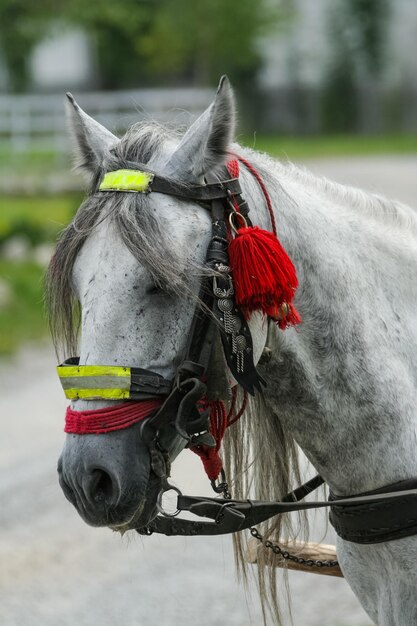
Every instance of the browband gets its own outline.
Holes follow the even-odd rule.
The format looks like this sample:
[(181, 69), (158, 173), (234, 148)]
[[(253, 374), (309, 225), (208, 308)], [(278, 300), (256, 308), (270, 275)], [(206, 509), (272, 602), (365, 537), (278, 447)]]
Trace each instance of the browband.
[(198, 185), (187, 184), (161, 177), (145, 170), (121, 169), (106, 173), (99, 187), (99, 191), (104, 192), (130, 192), (147, 194), (152, 192), (156, 192), (183, 198), (187, 198), (199, 201), (210, 201), (227, 197), (231, 194), (238, 196), (242, 193), (238, 178), (232, 178), (218, 182), (214, 182)]

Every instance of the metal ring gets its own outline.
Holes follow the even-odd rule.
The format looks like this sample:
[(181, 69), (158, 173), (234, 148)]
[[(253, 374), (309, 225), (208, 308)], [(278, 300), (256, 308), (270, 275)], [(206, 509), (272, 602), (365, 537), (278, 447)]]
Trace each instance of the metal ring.
[(167, 513), (163, 508), (162, 502), (162, 498), (165, 493), (169, 491), (174, 491), (181, 497), (182, 493), (179, 489), (174, 486), (167, 484), (167, 488), (162, 488), (158, 495), (156, 506), (159, 513), (165, 517), (170, 518), (175, 517), (182, 511), (178, 508), (174, 513)]
[[(229, 223), (232, 229), (236, 234), (238, 230), (238, 229), (244, 227), (248, 227), (247, 221), (243, 215), (235, 210), (229, 214)], [(236, 219), (237, 223), (235, 224), (233, 220)], [(241, 222), (239, 225), (239, 221)]]

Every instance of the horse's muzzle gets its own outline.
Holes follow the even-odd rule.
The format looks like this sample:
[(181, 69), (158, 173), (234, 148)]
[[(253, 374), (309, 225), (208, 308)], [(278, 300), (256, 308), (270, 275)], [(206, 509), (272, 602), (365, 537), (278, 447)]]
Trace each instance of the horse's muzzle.
[(58, 463), (59, 482), (66, 498), (73, 504), (83, 519), (92, 526), (124, 526), (138, 520), (147, 523), (154, 513), (159, 487), (159, 480), (150, 472), (150, 460), (148, 450), (139, 437), (139, 423), (125, 430), (106, 434), (94, 435), (67, 435), (64, 448)]

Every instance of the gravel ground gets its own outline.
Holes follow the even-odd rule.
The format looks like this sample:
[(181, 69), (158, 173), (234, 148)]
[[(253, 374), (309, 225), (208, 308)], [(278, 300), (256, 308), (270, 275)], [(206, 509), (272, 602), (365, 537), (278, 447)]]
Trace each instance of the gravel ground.
[[(56, 479), (55, 464), (63, 441), (62, 418), (66, 404), (53, 371), (54, 358), (49, 348), (26, 348), (12, 361), (0, 365), (1, 394), (0, 399), (0, 626), (139, 626), (150, 624), (161, 626), (191, 625), (208, 626), (245, 626), (261, 624), (260, 610), (255, 593), (249, 600), (235, 581), (230, 540), (222, 538), (141, 538), (131, 533), (123, 539), (107, 530), (90, 528), (83, 523), (61, 493)], [(360, 607), (344, 580), (290, 571), (294, 626), (367, 626), (371, 623)], [(314, 171), (345, 182), (387, 193), (412, 204), (416, 191), (417, 158), (391, 158), (324, 161), (308, 163)], [(185, 452), (176, 463), (175, 481), (189, 493), (209, 492), (197, 458)], [(321, 516), (313, 525), (312, 538), (332, 543), (332, 533), (325, 535)], [(287, 614), (284, 626), (291, 623)]]

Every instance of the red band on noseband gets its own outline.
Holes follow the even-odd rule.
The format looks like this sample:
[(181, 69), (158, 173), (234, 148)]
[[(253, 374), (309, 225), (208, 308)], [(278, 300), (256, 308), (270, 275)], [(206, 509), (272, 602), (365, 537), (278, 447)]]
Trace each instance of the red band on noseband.
[(153, 399), (136, 402), (129, 401), (121, 404), (96, 410), (78, 411), (73, 410), (70, 406), (67, 408), (65, 420), (65, 432), (75, 434), (101, 434), (123, 429), (128, 427), (144, 419), (152, 414), (161, 406), (163, 399)]

